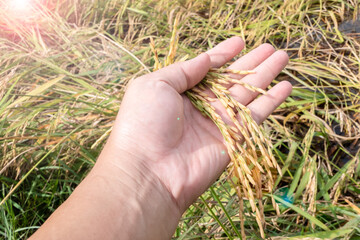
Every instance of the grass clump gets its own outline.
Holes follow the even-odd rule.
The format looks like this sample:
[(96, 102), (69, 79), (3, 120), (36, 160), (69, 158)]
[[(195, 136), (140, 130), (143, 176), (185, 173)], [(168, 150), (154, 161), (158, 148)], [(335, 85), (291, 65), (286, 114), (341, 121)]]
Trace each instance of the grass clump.
[[(266, 41), (290, 54), (290, 63), (277, 80), (290, 80), (294, 86), (293, 94), (264, 124), (263, 129), (257, 129), (248, 122), (247, 129), (250, 139), (253, 128), (265, 136), (264, 152), (272, 144), (271, 152), (280, 168), (282, 174), (274, 174), (274, 191), (261, 191), (262, 197), (257, 196), (258, 189), (254, 189), (254, 198), (262, 198), (264, 215), (263, 220), (265, 238), (278, 239), (356, 239), (360, 237), (359, 224), (360, 175), (359, 156), (360, 116), (359, 112), (360, 42), (356, 26), (359, 10), (359, 1), (209, 1), (170, 1), (133, 0), (93, 1), (64, 0), (60, 1), (48, 1), (41, 21), (34, 25), (17, 24), (9, 25), (11, 18), (0, 7), (0, 97), (0, 160), (1, 198), (4, 202), (0, 207), (0, 238), (17, 239), (29, 237), (37, 228), (70, 194), (96, 160), (118, 110), (125, 86), (129, 80), (148, 72), (155, 63), (149, 40), (151, 36), (159, 58), (167, 57), (173, 31), (172, 24), (179, 13), (177, 55), (171, 57), (177, 61), (194, 56), (233, 35), (242, 36), (247, 44), (244, 53)], [(185, 214), (174, 236), (175, 239), (241, 239), (241, 223), (247, 239), (261, 239), (261, 231), (250, 200), (241, 187), (242, 198), (236, 198), (237, 192), (223, 175)], [(219, 86), (230, 79), (219, 78), (220, 72), (211, 72), (206, 84), (216, 93), (227, 91)], [(225, 95), (219, 95), (232, 111), (247, 111)], [(236, 139), (236, 130), (228, 126), (222, 126), (226, 136)], [(195, 89), (188, 96), (198, 97), (204, 103), (209, 100)], [(280, 214), (275, 210), (272, 198), (277, 202)], [(256, 157), (255, 153), (243, 161), (250, 161)], [(352, 31), (345, 30), (350, 23)]]

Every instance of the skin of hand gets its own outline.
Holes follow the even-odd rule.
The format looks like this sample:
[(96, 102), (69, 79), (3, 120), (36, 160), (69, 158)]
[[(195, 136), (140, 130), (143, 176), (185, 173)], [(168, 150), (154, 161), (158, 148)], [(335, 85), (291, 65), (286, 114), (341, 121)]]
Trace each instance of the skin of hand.
[[(220, 132), (214, 123), (200, 113), (183, 93), (194, 86), (202, 80), (211, 67), (220, 67), (240, 53), (245, 44), (239, 37), (233, 37), (221, 43), (214, 48), (189, 61), (177, 63), (136, 79), (129, 84), (111, 134), (94, 168), (69, 198), (34, 235), (34, 239), (45, 237), (55, 239), (66, 237), (73, 239), (170, 239), (182, 214), (223, 172), (230, 160), (228, 154), (223, 154), (226, 149)], [(284, 51), (276, 51), (270, 44), (264, 44), (235, 61), (229, 68), (239, 70), (255, 70), (256, 74), (242, 76), (232, 76), (252, 85), (265, 89), (287, 64), (288, 56)], [(267, 94), (257, 98), (257, 94), (237, 84), (227, 86), (233, 97), (250, 109), (255, 120), (260, 124), (290, 95), (292, 87), (289, 82), (284, 81), (271, 88)], [(226, 122), (231, 122), (220, 102), (211, 103)], [(207, 95), (213, 94), (208, 90)]]

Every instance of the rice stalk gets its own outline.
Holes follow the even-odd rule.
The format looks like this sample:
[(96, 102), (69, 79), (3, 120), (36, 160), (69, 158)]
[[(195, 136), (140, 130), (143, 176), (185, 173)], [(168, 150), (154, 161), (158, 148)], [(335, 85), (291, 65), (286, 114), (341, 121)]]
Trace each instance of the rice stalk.
[[(249, 109), (240, 103), (233, 97), (225, 86), (231, 83), (240, 85), (251, 91), (255, 91), (263, 94), (267, 94), (264, 90), (245, 83), (239, 80), (232, 78), (231, 75), (241, 75), (254, 74), (256, 71), (248, 70), (243, 71), (220, 68), (212, 68), (198, 85), (187, 91), (185, 93), (197, 109), (205, 116), (210, 118), (219, 129), (224, 139), (228, 154), (231, 160), (228, 170), (229, 175), (240, 201), (240, 206), (241, 234), (244, 240), (246, 237), (244, 228), (243, 207), (243, 198), (248, 200), (258, 225), (261, 237), (265, 238), (264, 228), (265, 224), (264, 208), (262, 203), (263, 195), (263, 191), (269, 192), (273, 191), (275, 177), (271, 170), (274, 169), (281, 175), (281, 171), (279, 166), (272, 153), (272, 144), (268, 139), (264, 130), (255, 121), (252, 117)], [(177, 29), (179, 15), (177, 15), (174, 22), (169, 52), (163, 64), (164, 67), (174, 63), (178, 44)], [(231, 125), (225, 124), (224, 117), (210, 104), (216, 100), (220, 101), (232, 123)], [(150, 44), (154, 57), (154, 72), (163, 66), (160, 62), (158, 55), (153, 39), (151, 37)], [(208, 88), (216, 97), (216, 99), (210, 97), (203, 91)], [(277, 213), (279, 213), (279, 209), (274, 199), (272, 199), (273, 206)]]

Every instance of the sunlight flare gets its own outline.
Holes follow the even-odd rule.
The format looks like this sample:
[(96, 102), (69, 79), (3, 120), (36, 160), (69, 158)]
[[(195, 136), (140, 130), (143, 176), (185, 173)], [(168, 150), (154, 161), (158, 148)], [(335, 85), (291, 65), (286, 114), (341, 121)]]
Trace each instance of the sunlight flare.
[(31, 0), (10, 0), (7, 5), (9, 11), (10, 11), (14, 14), (24, 14), (26, 15), (31, 14), (31, 13), (33, 9), (33, 1)]

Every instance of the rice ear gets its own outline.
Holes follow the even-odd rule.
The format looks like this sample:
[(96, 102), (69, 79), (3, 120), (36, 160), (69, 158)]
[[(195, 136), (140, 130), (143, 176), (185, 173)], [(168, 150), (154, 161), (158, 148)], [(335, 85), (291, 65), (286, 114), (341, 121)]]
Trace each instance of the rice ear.
[[(256, 73), (252, 70), (247, 70), (243, 71), (220, 68), (212, 68), (205, 77), (198, 85), (187, 91), (185, 93), (192, 103), (205, 117), (209, 117), (219, 129), (225, 141), (225, 145), (231, 160), (228, 170), (230, 180), (234, 187), (238, 196), (240, 204), (240, 210), (244, 211), (243, 199), (247, 199), (258, 224), (261, 237), (265, 237), (264, 229), (265, 225), (264, 209), (262, 201), (263, 191), (267, 191), (271, 192), (274, 185), (273, 175), (271, 170), (275, 169), (281, 174), (280, 169), (272, 152), (272, 145), (265, 132), (254, 120), (251, 115), (251, 111), (245, 106), (235, 100), (230, 94), (230, 91), (223, 85), (234, 84), (238, 84), (251, 91), (255, 91), (263, 94), (267, 94), (264, 90), (245, 83), (237, 79), (232, 78), (231, 75), (236, 74), (246, 75)], [(164, 66), (172, 64), (175, 58), (178, 43), (177, 32), (177, 28), (179, 20), (179, 16), (177, 16), (174, 23), (169, 52), (164, 62)], [(159, 60), (153, 39), (150, 39), (151, 48), (154, 54), (155, 64), (154, 69), (160, 68), (161, 64)], [(218, 113), (215, 108), (210, 104), (215, 101), (219, 101), (225, 110), (225, 113)], [(241, 228), (242, 238), (245, 239), (244, 221), (243, 214), (240, 212)], [(205, 92), (206, 88), (213, 92), (216, 98), (209, 97)], [(272, 202), (277, 213), (279, 213), (279, 208), (273, 198)], [(224, 119), (225, 117), (231, 120), (232, 125), (226, 125)], [(231, 181), (233, 176), (237, 181)]]

